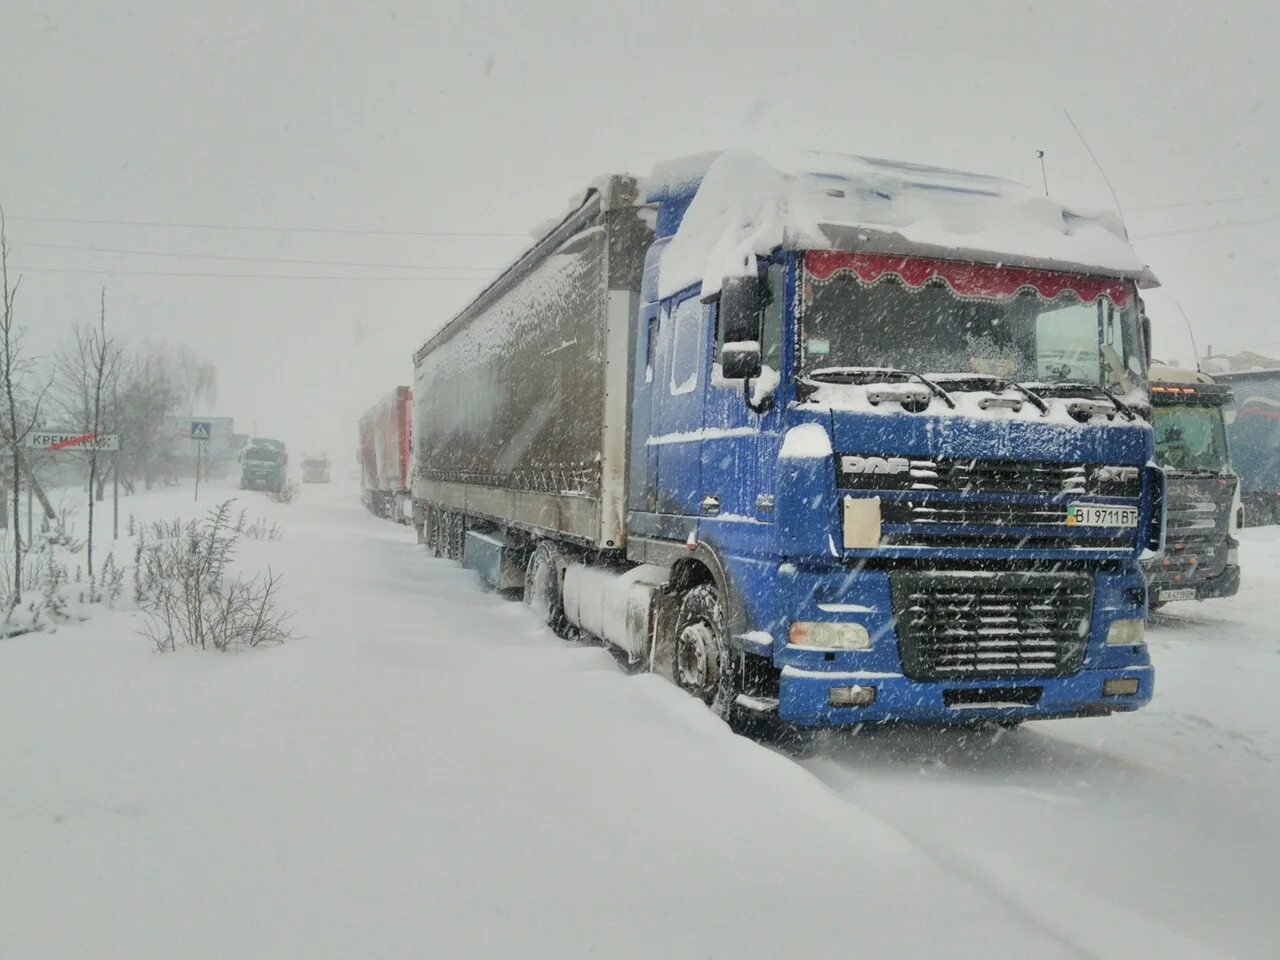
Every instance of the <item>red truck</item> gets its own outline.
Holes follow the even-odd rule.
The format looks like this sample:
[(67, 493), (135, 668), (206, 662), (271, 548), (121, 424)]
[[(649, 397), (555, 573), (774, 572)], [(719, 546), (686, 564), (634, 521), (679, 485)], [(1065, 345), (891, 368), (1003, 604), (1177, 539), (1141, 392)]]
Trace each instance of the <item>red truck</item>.
[(411, 515), (410, 480), (412, 417), (412, 390), (407, 386), (399, 386), (364, 413), (359, 422), (359, 447), (358, 456), (361, 467), (361, 491), (363, 504), (375, 515), (408, 524)]

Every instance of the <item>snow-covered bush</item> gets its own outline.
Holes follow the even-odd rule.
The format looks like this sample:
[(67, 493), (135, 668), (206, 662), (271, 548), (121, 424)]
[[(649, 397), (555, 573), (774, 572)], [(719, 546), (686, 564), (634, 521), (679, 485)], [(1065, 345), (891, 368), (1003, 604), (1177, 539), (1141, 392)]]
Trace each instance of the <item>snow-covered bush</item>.
[(255, 540), (275, 541), (281, 539), (283, 535), (282, 529), (278, 523), (273, 522), (269, 524), (264, 520), (260, 518), (244, 526), (241, 532), (245, 537)]
[(299, 485), (293, 481), (286, 481), (281, 487), (269, 493), (270, 499), (277, 503), (288, 504), (293, 502), (297, 497), (299, 493)]
[(254, 647), (287, 639), (291, 635), (285, 626), (290, 615), (279, 610), (276, 602), (280, 577), (270, 572), (247, 578), (227, 573), (241, 533), (236, 528), (243, 525), (231, 522), (231, 500), (216, 507), (202, 520), (151, 524), (139, 539), (134, 585), (135, 598), (149, 619), (143, 633), (161, 650), (176, 650), (178, 645), (225, 650), (240, 646)]

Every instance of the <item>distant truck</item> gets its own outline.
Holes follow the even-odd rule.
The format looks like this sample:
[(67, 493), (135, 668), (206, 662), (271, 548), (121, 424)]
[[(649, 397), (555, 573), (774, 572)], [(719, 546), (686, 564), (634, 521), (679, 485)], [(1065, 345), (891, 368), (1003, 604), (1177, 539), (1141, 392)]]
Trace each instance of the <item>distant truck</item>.
[(415, 352), (413, 503), (423, 541), (440, 556), (460, 560), (494, 588), (516, 592), (552, 629), (601, 639), (628, 661), (667, 677), (744, 732), (896, 721), (955, 724), (1108, 714), (1138, 709), (1152, 698), (1154, 675), (1143, 636), (1148, 594), (1138, 559), (1162, 550), (1164, 473), (1153, 464), (1153, 432), (1146, 419), (1149, 328), (1139, 308), (1139, 288), (1156, 284), (1114, 217), (1069, 211), (1028, 189), (996, 178), (883, 160), (813, 154), (786, 168), (733, 150), (661, 165), (647, 181), (621, 174), (598, 179), (520, 257)]
[(362, 501), (368, 510), (378, 516), (409, 524), (411, 516), (410, 481), (412, 449), (412, 413), (413, 395), (409, 386), (398, 386), (367, 411), (360, 419), (358, 429), (359, 445), (357, 453), (360, 468)]
[(1236, 533), (1243, 522), (1238, 479), (1231, 466), (1224, 412), (1232, 402), (1232, 391), (1205, 374), (1153, 362), (1149, 378), (1157, 462), (1167, 474), (1166, 541), (1164, 557), (1144, 562), (1153, 607), (1172, 601), (1234, 596), (1239, 590), (1240, 577)]
[[(162, 426), (163, 435), (166, 439), (166, 460), (172, 479), (194, 478), (198, 461), (202, 478), (222, 479), (229, 476), (238, 448), (235, 442), (238, 435), (234, 433), (234, 419), (229, 417), (195, 416), (165, 416)], [(210, 425), (210, 438), (202, 442), (191, 438), (192, 422), (204, 422)]]
[(265, 438), (252, 438), (248, 447), (241, 453), (241, 489), (252, 489), (276, 492), (283, 490), (287, 482), (287, 472), (288, 458), (286, 447), (282, 442)]
[(316, 455), (304, 455), (302, 461), (302, 483), (329, 483), (331, 478), (331, 464), (326, 454)]
[(1253, 526), (1280, 523), (1280, 369), (1215, 373), (1216, 381), (1232, 388), (1234, 398), (1227, 425), (1233, 464), (1240, 477), (1245, 526)]

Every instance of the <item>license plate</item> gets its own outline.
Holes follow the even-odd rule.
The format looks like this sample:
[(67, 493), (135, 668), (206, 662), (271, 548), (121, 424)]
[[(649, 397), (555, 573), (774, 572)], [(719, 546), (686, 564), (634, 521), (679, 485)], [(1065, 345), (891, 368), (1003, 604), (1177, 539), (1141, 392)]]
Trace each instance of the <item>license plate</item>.
[(1157, 598), (1159, 602), (1179, 601), (1196, 599), (1196, 591), (1194, 588), (1160, 589)]
[(1070, 526), (1106, 527), (1136, 528), (1138, 524), (1138, 509), (1134, 507), (1075, 503), (1068, 505), (1065, 523)]

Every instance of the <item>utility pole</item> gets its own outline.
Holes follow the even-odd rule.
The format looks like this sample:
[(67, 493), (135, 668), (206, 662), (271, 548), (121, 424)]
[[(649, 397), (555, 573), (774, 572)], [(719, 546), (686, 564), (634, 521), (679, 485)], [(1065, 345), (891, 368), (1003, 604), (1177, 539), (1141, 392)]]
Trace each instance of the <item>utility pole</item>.
[[(119, 446), (117, 446), (112, 459), (113, 489), (113, 540), (118, 540), (119, 473)], [(119, 429), (118, 389), (113, 378), (113, 415), (117, 422), (114, 428)]]

